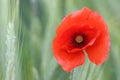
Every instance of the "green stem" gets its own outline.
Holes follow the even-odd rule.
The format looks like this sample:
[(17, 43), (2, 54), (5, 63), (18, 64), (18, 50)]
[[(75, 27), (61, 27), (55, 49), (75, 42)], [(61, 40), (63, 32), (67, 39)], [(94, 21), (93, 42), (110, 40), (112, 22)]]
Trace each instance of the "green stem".
[(74, 68), (70, 73), (69, 79), (72, 80), (74, 80)]

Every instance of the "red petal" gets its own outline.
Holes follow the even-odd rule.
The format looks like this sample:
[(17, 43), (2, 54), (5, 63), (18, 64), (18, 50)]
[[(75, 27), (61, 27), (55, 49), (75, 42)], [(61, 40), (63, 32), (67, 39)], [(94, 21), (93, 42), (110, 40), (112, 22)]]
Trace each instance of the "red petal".
[(97, 65), (101, 64), (107, 59), (109, 50), (110, 48), (110, 40), (108, 32), (107, 26), (101, 16), (96, 13), (92, 13), (89, 18), (88, 20), (89, 24), (93, 26), (94, 27), (98, 28), (100, 31), (101, 32), (100, 35), (96, 40), (94, 44), (86, 49), (86, 50), (88, 54), (89, 59), (94, 63)]
[(94, 44), (94, 45), (91, 46), (86, 49), (86, 50), (88, 54), (89, 59), (94, 63), (97, 65), (101, 64), (107, 59), (110, 46), (110, 40), (108, 35), (103, 36), (105, 37), (101, 36), (99, 37)]
[(61, 23), (56, 30), (57, 35), (62, 34), (62, 32), (63, 32), (69, 28), (70, 27), (69, 24), (70, 26), (71, 14), (70, 14), (68, 15), (63, 19)]
[(72, 53), (68, 53), (63, 50), (57, 50), (56, 52), (56, 49), (53, 49), (54, 53), (55, 58), (56, 56), (57, 61), (62, 67), (66, 72), (69, 72), (74, 68), (83, 64), (85, 60), (85, 56), (83, 52), (81, 51)]
[[(96, 28), (92, 28), (89, 26), (85, 26), (81, 27), (78, 25), (74, 25), (76, 26), (73, 26), (69, 29), (64, 32), (61, 36), (57, 36), (56, 39), (57, 43), (56, 41), (57, 44), (55, 45), (59, 45), (60, 48), (65, 49), (66, 49), (66, 51), (70, 52), (74, 52), (79, 51), (86, 48), (87, 47), (93, 44), (96, 39), (99, 35), (99, 30), (95, 29)], [(73, 45), (75, 44), (71, 43), (72, 41), (72, 37), (74, 33), (79, 33), (80, 32), (84, 32), (84, 35), (85, 33), (87, 37), (87, 41), (85, 45), (82, 46), (84, 47), (79, 48), (78, 46), (78, 48)]]
[(89, 16), (93, 11), (85, 7), (83, 8), (82, 9), (82, 10), (77, 11), (73, 13), (72, 14), (71, 19), (71, 23), (74, 24), (85, 24), (85, 23), (89, 17)]
[(93, 27), (98, 29), (99, 30), (104, 34), (104, 32), (108, 32), (108, 28), (102, 17), (98, 14), (98, 13), (95, 12), (91, 13), (91, 14), (88, 19), (88, 24), (89, 26), (93, 26)]
[(64, 33), (63, 32), (71, 27), (72, 27), (73, 24), (83, 24), (84, 23), (85, 25), (85, 22), (88, 18), (89, 16), (93, 11), (85, 7), (83, 8), (81, 9), (83, 10), (80, 10), (68, 15), (63, 19), (61, 23), (58, 27), (56, 31), (57, 35)]
[(83, 64), (85, 60), (85, 57), (83, 52), (82, 51), (70, 52), (69, 53), (66, 51), (67, 50), (60, 47), (62, 46), (58, 44), (58, 38), (57, 37), (53, 40), (53, 44), (52, 49), (54, 53), (54, 55), (57, 61), (62, 67), (66, 72), (68, 72), (72, 70), (74, 68)]

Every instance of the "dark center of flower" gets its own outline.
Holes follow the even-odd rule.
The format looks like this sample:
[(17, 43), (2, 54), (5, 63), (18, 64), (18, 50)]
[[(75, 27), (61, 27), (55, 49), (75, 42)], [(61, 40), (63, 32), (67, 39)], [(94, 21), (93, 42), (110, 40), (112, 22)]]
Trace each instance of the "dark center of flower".
[(72, 40), (72, 43), (74, 47), (79, 47), (80, 48), (86, 45), (87, 41), (87, 36), (83, 33), (75, 33)]
[(79, 35), (75, 37), (76, 44), (77, 42), (78, 44), (82, 42), (83, 41), (83, 37)]

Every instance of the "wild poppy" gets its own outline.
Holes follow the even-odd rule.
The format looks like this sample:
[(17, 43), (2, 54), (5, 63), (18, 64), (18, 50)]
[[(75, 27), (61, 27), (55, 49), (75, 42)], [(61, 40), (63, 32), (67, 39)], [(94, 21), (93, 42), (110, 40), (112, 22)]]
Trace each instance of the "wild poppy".
[(62, 67), (66, 72), (68, 72), (74, 68), (81, 65), (85, 62), (85, 55), (83, 51), (84, 49), (87, 53), (88, 57), (90, 60), (92, 62), (97, 65), (99, 65), (106, 61), (107, 57), (108, 59), (108, 54), (110, 46), (110, 38), (108, 32), (108, 28), (102, 17), (97, 13), (86, 7), (82, 8), (84, 9), (71, 13), (73, 14), (68, 14), (62, 21), (60, 25), (58, 27), (56, 31), (56, 36), (53, 41), (52, 49), (54, 53), (54, 55), (57, 61)]

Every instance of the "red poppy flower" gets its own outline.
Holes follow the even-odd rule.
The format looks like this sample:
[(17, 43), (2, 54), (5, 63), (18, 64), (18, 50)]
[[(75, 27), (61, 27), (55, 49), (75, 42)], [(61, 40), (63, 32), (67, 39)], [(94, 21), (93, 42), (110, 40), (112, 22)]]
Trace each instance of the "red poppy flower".
[(62, 22), (58, 27), (56, 31), (56, 35), (57, 34), (53, 41), (52, 50), (53, 48), (54, 55), (57, 61), (62, 67), (66, 72), (68, 72), (74, 68), (81, 65), (85, 62), (85, 55), (83, 51), (84, 49), (87, 53), (88, 57), (89, 58), (91, 62), (96, 63), (94, 64), (99, 65), (101, 64), (107, 59), (110, 46), (110, 40), (108, 32), (108, 29), (106, 24), (101, 16), (97, 13), (93, 11), (86, 7), (81, 10), (68, 15), (64, 18)]

